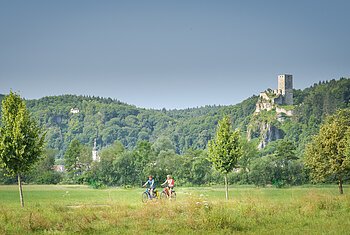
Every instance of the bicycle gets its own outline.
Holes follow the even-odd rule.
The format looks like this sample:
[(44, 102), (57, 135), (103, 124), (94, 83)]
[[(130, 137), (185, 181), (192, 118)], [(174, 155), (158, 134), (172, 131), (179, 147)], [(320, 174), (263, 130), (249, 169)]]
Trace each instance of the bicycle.
[(168, 195), (168, 190), (169, 190), (166, 186), (161, 193), (160, 195), (160, 199), (164, 199), (167, 198), (171, 200), (176, 200), (176, 194), (175, 190), (171, 189), (170, 190), (170, 195)]
[(154, 188), (153, 192), (151, 196), (150, 190), (151, 189), (147, 188), (146, 189), (142, 194), (142, 202), (146, 203), (148, 201), (154, 199), (159, 199), (160, 197), (159, 192), (155, 189)]

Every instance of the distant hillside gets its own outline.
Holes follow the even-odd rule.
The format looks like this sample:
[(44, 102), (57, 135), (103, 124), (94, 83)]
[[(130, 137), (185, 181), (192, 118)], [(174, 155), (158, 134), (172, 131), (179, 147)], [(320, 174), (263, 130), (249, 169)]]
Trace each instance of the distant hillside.
[[(100, 149), (107, 146), (117, 140), (121, 141), (127, 148), (133, 148), (139, 140), (155, 141), (159, 137), (167, 138), (172, 141), (177, 152), (182, 154), (187, 148), (204, 149), (209, 139), (213, 138), (218, 120), (225, 115), (231, 116), (234, 127), (246, 132), (249, 125), (257, 118), (264, 119), (264, 114), (258, 117), (253, 115), (258, 97), (253, 96), (236, 105), (222, 106), (209, 106), (179, 110), (156, 110), (140, 108), (108, 98), (68, 95), (46, 97), (36, 100), (27, 100), (27, 106), (34, 116), (47, 132), (47, 147), (59, 149), (61, 157), (69, 143), (75, 138), (87, 145), (92, 146), (94, 138), (97, 138), (97, 143)], [(295, 105), (294, 109), (295, 115), (281, 123), (271, 120), (283, 133), (283, 137), (294, 141), (302, 152), (304, 145), (311, 135), (317, 132), (319, 126), (325, 116), (332, 113), (337, 109), (349, 107), (350, 91), (350, 79), (343, 79), (321, 82), (303, 90), (294, 90), (294, 97)], [(257, 132), (253, 138), (261, 138)], [(268, 113), (265, 117), (272, 116)]]
[[(140, 140), (144, 140), (153, 141), (160, 137), (165, 137), (171, 139), (178, 153), (182, 153), (185, 149), (192, 148), (205, 148), (208, 140), (213, 136), (217, 122), (224, 114), (230, 114), (233, 118), (235, 126), (241, 125), (248, 116), (253, 112), (255, 107), (256, 97), (252, 97), (237, 105), (233, 106), (209, 106), (198, 108), (179, 110), (152, 110), (139, 108), (115, 100), (96, 97), (90, 97), (67, 95), (61, 96), (45, 97), (38, 100), (28, 100), (27, 105), (33, 115), (47, 131), (48, 146), (51, 148), (56, 148), (60, 149), (62, 154), (72, 139), (76, 138), (85, 144), (92, 146), (94, 138), (97, 138), (97, 142), (100, 147), (108, 146), (116, 140), (120, 140), (127, 148), (132, 148)], [(71, 109), (79, 110), (79, 113), (72, 113)]]

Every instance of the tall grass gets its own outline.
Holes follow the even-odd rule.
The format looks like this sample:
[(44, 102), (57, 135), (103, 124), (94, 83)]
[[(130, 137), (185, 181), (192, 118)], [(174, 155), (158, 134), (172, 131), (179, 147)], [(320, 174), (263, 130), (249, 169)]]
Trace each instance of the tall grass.
[(50, 186), (43, 188), (36, 186), (26, 187), (28, 201), (27, 206), (23, 209), (19, 207), (17, 197), (7, 197), (17, 192), (11, 187), (0, 187), (0, 234), (25, 234), (29, 233), (46, 234), (70, 234), (75, 233), (94, 234), (98, 233), (111, 234), (163, 234), (167, 233), (184, 234), (285, 234), (348, 234), (350, 226), (350, 196), (333, 194), (335, 188), (315, 188), (269, 189), (239, 188), (231, 189), (234, 199), (227, 202), (221, 199), (224, 195), (223, 188), (184, 188), (178, 190), (178, 201), (166, 201), (154, 200), (145, 204), (141, 203), (141, 189), (119, 189), (93, 190), (86, 188), (72, 188), (60, 186)]

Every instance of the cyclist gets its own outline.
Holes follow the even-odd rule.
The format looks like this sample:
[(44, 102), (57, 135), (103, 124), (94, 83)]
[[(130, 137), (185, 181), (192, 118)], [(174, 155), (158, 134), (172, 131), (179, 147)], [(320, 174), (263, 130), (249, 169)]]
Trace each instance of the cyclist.
[(155, 183), (154, 178), (152, 176), (151, 174), (146, 182), (143, 186), (144, 187), (146, 187), (147, 183), (149, 186), (149, 193), (150, 199), (152, 198), (155, 191), (156, 186)]
[(163, 184), (161, 184), (162, 186), (166, 184), (167, 184), (167, 187), (165, 189), (166, 192), (168, 197), (171, 196), (171, 193), (174, 187), (174, 182), (175, 184), (174, 180), (171, 175), (167, 175), (167, 178)]

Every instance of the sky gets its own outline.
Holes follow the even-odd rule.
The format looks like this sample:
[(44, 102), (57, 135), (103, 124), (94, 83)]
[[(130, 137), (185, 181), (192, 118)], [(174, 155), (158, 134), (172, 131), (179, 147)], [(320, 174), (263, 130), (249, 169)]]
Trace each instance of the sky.
[(293, 74), (294, 88), (303, 89), (320, 81), (350, 77), (350, 1), (300, 0), (289, 1), (273, 0), (231, 0), (227, 1), (223, 0), (186, 0), (94, 1), (88, 0), (32, 1), (0, 0), (0, 94), (7, 94), (11, 89), (27, 99), (36, 99), (46, 96), (69, 94), (109, 97), (140, 107), (159, 109), (178, 109), (208, 105), (223, 105), (236, 104), (268, 88), (277, 88), (277, 74)]

